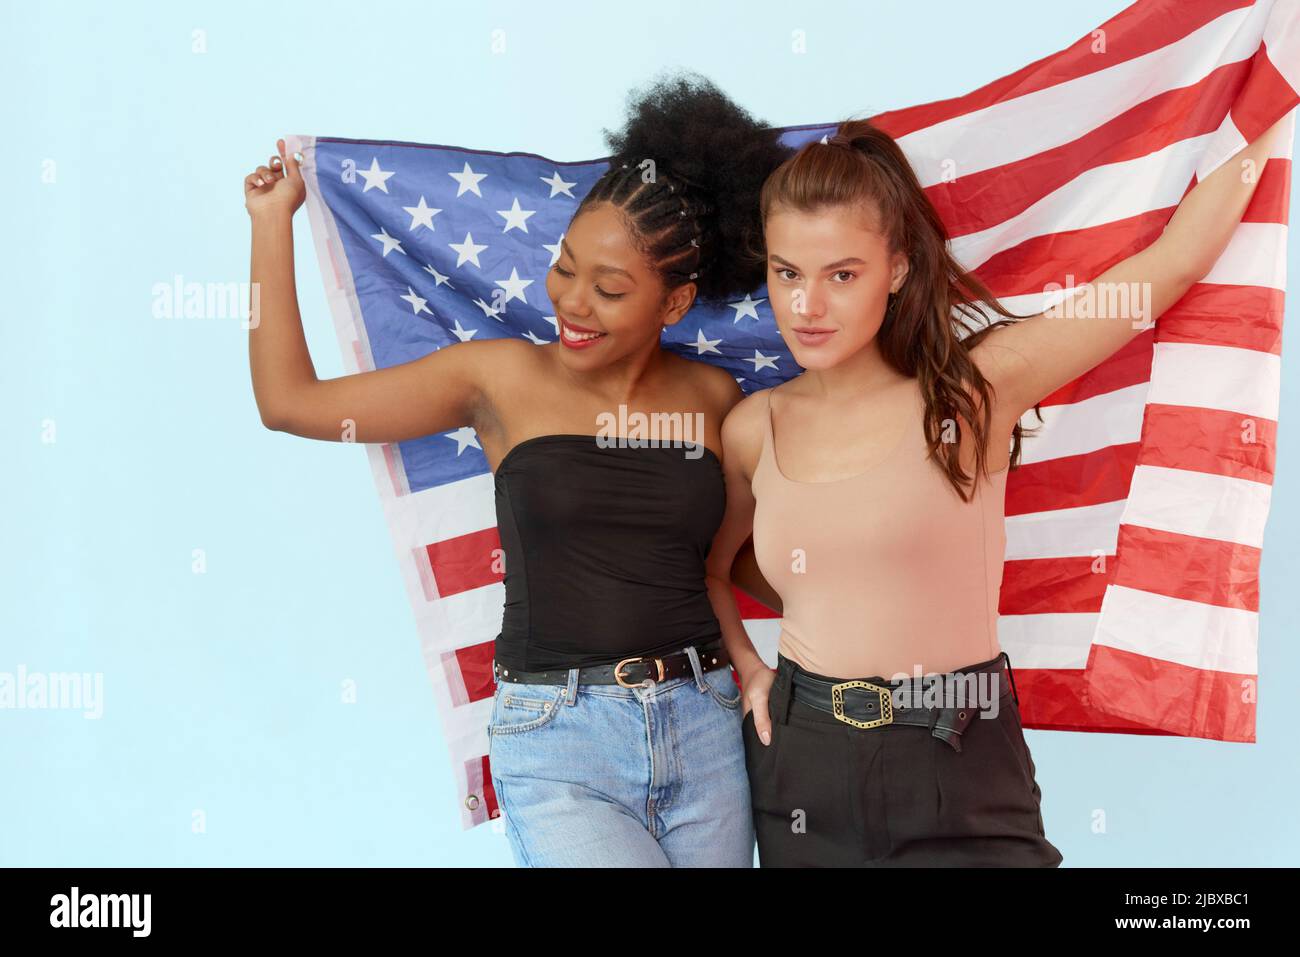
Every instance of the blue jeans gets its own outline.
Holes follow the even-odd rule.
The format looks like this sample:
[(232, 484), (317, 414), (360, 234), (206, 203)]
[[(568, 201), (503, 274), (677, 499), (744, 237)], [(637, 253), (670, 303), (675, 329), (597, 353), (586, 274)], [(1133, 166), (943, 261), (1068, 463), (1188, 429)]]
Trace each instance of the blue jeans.
[(694, 674), (640, 687), (577, 683), (578, 669), (570, 669), (568, 685), (498, 683), (488, 730), (492, 781), (515, 862), (521, 866), (667, 867), (753, 867), (754, 835), (741, 722), (740, 694), (729, 667), (702, 672), (695, 647), (686, 648)]

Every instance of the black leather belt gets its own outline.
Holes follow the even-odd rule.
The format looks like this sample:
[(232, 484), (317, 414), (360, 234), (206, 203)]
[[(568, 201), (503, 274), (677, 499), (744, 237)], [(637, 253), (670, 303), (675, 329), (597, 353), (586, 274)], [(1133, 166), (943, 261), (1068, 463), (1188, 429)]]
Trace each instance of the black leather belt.
[[(837, 682), (819, 679), (795, 669), (791, 673), (791, 699), (830, 714), (847, 725), (864, 731), (900, 725), (925, 727), (956, 750), (961, 751), (961, 736), (980, 711), (978, 700), (965, 700), (960, 707), (921, 706), (926, 690), (926, 679), (905, 679), (896, 683), (877, 684), (863, 680)], [(1001, 656), (991, 662), (955, 673), (957, 675), (986, 673), (998, 675), (1002, 688), (999, 694), (999, 709), (1005, 699), (1014, 693), (1014, 685), (1008, 681), (1009, 668), (1005, 673)], [(907, 691), (903, 699), (918, 704), (901, 708), (894, 692)]]
[[(690, 658), (684, 650), (659, 657), (638, 656), (623, 659), (616, 663), (579, 668), (578, 684), (616, 684), (628, 688), (641, 686), (647, 681), (661, 682), (693, 674)], [(494, 659), (493, 666), (494, 676), (497, 681), (530, 684), (568, 684), (569, 669), (537, 672), (527, 672), (502, 668)], [(719, 638), (708, 644), (696, 646), (701, 668), (705, 672), (730, 665), (729, 655)]]

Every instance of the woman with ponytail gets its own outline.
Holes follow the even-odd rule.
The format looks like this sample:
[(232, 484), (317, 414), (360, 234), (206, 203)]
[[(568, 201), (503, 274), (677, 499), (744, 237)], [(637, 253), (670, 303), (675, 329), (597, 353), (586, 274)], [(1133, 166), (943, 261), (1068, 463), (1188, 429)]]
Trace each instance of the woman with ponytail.
[[(540, 346), (512, 339), (461, 342), (404, 365), (323, 381), (315, 378), (293, 292), (291, 215), (304, 198), (301, 174), (284, 154), (246, 179), (247, 206), (253, 219), (253, 280), (262, 284), (262, 321), (249, 337), (254, 390), (263, 421), (270, 428), (319, 439), (340, 440), (340, 421), (354, 420), (356, 442), (394, 442), (465, 426), (474, 427), (494, 473), (497, 517), (504, 558), (505, 610), (495, 649), (496, 692), (488, 731), (493, 789), (517, 863), (534, 866), (753, 866), (753, 835), (741, 729), (740, 698), (705, 584), (704, 560), (725, 509), (720, 423), (743, 395), (727, 371), (662, 350), (661, 330), (681, 319), (697, 299), (717, 301), (761, 286), (764, 267), (742, 252), (761, 243), (758, 190), (788, 153), (772, 132), (707, 83), (678, 78), (659, 83), (633, 101), (627, 127), (609, 138), (614, 152), (608, 170), (579, 204), (546, 283), (560, 329), (559, 342)], [(648, 443), (608, 432), (608, 423), (662, 415), (672, 434)], [(743, 585), (757, 595), (769, 594), (757, 575)]]
[[(998, 645), (997, 624), (1005, 545), (1004, 498), (1007, 472), (1018, 464), (1022, 414), (1117, 350), (1181, 297), (1219, 258), (1251, 198), (1256, 178), (1239, 177), (1237, 162), (1225, 163), (1186, 195), (1159, 239), (1090, 283), (1092, 311), (1076, 306), (1021, 318), (1003, 309), (985, 286), (950, 256), (945, 229), (896, 142), (866, 120), (844, 122), (826, 142), (809, 142), (776, 171), (761, 191), (768, 292), (781, 334), (804, 373), (745, 399), (730, 412), (722, 431), (728, 510), (707, 561), (711, 597), (745, 693), (744, 735), (761, 866), (1058, 865), (1063, 857), (1045, 837), (1033, 761), (1024, 739), (1010, 662)], [(766, 668), (745, 633), (731, 590), (730, 563), (752, 532), (756, 561), (784, 605), (777, 670)], [(1272, 129), (1238, 157), (1263, 167)], [(1106, 289), (1140, 287), (1145, 296), (1108, 296)], [(991, 312), (1004, 317), (979, 329), (968, 325)]]

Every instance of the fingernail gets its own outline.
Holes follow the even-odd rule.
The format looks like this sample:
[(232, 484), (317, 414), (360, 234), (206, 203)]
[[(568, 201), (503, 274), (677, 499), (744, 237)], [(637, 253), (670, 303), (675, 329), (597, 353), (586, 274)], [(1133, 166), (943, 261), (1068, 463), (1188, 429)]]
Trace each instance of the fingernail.
[(766, 745), (770, 743), (770, 732), (766, 731), (763, 731), (760, 736), (764, 744)]

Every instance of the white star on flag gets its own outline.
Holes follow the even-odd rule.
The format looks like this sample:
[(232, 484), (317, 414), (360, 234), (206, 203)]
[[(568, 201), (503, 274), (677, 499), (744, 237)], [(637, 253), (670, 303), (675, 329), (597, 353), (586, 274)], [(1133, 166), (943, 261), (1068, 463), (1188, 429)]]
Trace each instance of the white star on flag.
[(757, 305), (768, 300), (764, 299), (753, 299), (751, 294), (747, 293), (744, 299), (737, 302), (729, 303), (730, 307), (736, 310), (736, 314), (732, 322), (738, 322), (741, 317), (750, 317), (756, 320), (760, 318), (757, 312)]
[(401, 247), (401, 242), (387, 234), (386, 230), (382, 226), (380, 234), (371, 234), (371, 238), (378, 240), (383, 244), (382, 256), (386, 257), (390, 251), (395, 250), (405, 255), (405, 251)]
[(465, 162), (462, 172), (458, 173), (453, 172), (448, 174), (458, 182), (457, 199), (465, 192), (469, 190), (482, 199), (482, 195), (478, 187), (479, 182), (487, 177), (487, 174), (474, 173), (468, 162)]
[(721, 355), (721, 352), (715, 347), (723, 340), (719, 339), (712, 340), (706, 339), (702, 329), (697, 331), (697, 339), (694, 344), (697, 350), (697, 355), (702, 355), (709, 352)]
[(448, 243), (449, 247), (456, 251), (458, 255), (456, 266), (460, 268), (466, 261), (471, 262), (477, 267), (481, 268), (478, 258), (478, 253), (489, 248), (485, 245), (474, 244), (471, 234), (467, 232), (465, 240), (461, 243)]
[(524, 233), (528, 232), (526, 219), (535, 214), (535, 210), (522, 210), (516, 196), (510, 210), (498, 210), (497, 213), (506, 219), (506, 224), (502, 231), (503, 233), (515, 228), (521, 229)]
[(413, 313), (417, 315), (422, 312), (433, 315), (432, 311), (427, 308), (427, 301), (416, 294), (414, 290), (408, 284), (408, 294), (400, 297), (411, 304), (413, 308)]
[(486, 317), (492, 318), (500, 321), (499, 316), (500, 310), (487, 303), (480, 297), (473, 302), (482, 309)]
[(418, 205), (414, 207), (402, 207), (412, 218), (409, 229), (413, 230), (420, 226), (426, 226), (431, 232), (435, 228), (432, 222), (432, 217), (443, 210), (427, 206), (425, 198), (422, 194)]
[(516, 269), (512, 267), (511, 276), (506, 280), (498, 280), (494, 282), (508, 293), (505, 302), (517, 299), (526, 303), (526, 298), (523, 293), (527, 286), (533, 284), (534, 280), (524, 280), (519, 277)]
[(543, 182), (548, 184), (552, 189), (548, 198), (553, 198), (557, 195), (562, 194), (571, 198), (575, 198), (570, 190), (576, 183), (563, 181), (559, 175), (558, 171), (555, 171), (551, 178), (539, 177)]
[(388, 192), (386, 183), (388, 179), (395, 175), (395, 171), (382, 171), (376, 158), (372, 158), (372, 163), (369, 170), (358, 170), (359, 174), (365, 179), (364, 193), (373, 188), (379, 188), (384, 194)]
[(445, 283), (449, 285), (450, 288), (455, 289), (454, 285), (450, 283), (448, 277), (440, 273), (430, 264), (424, 267), (425, 270), (435, 277), (435, 288)]
[(456, 441), (457, 445), (457, 455), (460, 455), (467, 447), (471, 447), (481, 450), (474, 428), (468, 427), (462, 427), (447, 433), (445, 437)]

